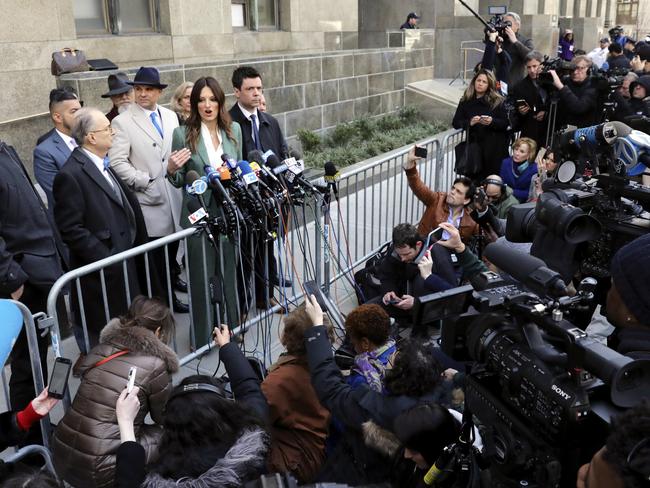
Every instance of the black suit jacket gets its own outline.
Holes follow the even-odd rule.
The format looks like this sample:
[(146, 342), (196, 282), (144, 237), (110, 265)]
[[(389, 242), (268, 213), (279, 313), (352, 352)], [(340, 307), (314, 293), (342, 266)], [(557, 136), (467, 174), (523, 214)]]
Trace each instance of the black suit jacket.
[(7, 296), (26, 282), (43, 289), (49, 288), (62, 273), (61, 249), (57, 233), (49, 218), (43, 203), (37, 194), (26, 171), (13, 147), (0, 142), (0, 295)]
[[(114, 182), (121, 188), (121, 196), (118, 196), (101, 172), (81, 148), (76, 148), (54, 180), (53, 192), (55, 201), (54, 216), (63, 240), (69, 248), (71, 268), (76, 268), (127, 250), (148, 241), (144, 219), (137, 199), (110, 167)], [(99, 273), (92, 273), (81, 279), (85, 321), (89, 329), (91, 347), (97, 342), (99, 331), (107, 322), (108, 318), (124, 314), (128, 308), (124, 272), (121, 262), (104, 270), (109, 317), (106, 317), (102, 301), (102, 289)], [(131, 297), (140, 293), (142, 278), (134, 260), (127, 260), (129, 292)], [(79, 297), (73, 286), (73, 303), (80, 317)]]
[[(260, 139), (263, 151), (272, 150), (280, 160), (284, 159), (287, 148), (287, 145), (278, 122), (272, 115), (258, 110)], [(250, 121), (245, 116), (236, 102), (229, 112), (233, 120), (239, 123), (242, 129), (242, 151), (244, 158), (248, 158), (248, 153), (256, 148), (252, 137), (252, 126)]]
[(517, 129), (521, 129), (521, 137), (529, 137), (536, 141), (539, 147), (545, 143), (548, 120), (546, 117), (541, 121), (537, 121), (534, 117), (538, 112), (543, 111), (548, 112), (548, 107), (550, 102), (548, 92), (543, 88), (535, 85), (527, 75), (523, 80), (516, 84), (512, 89), (510, 93), (510, 97), (514, 106), (516, 107), (516, 101), (522, 99), (526, 101), (530, 108), (529, 112), (525, 114), (520, 114), (516, 108), (512, 111), (513, 126)]

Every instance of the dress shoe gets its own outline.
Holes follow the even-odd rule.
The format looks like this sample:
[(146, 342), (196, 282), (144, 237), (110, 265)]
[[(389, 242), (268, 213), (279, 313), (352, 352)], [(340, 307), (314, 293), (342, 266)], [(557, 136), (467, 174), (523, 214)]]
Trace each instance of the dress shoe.
[(173, 282), (173, 286), (175, 290), (185, 293), (187, 293), (187, 283), (179, 276), (177, 276), (175, 280)]
[(276, 286), (287, 288), (292, 287), (292, 281), (288, 278), (282, 277), (281, 279), (278, 275), (274, 275), (271, 279), (271, 283)]
[(259, 309), (264, 310), (270, 309), (276, 306), (276, 305), (280, 305), (280, 309), (275, 312), (281, 314), (286, 314), (287, 312), (286, 308), (278, 302), (275, 297), (270, 297), (268, 307), (264, 299), (258, 299), (255, 306)]
[(80, 369), (82, 364), (86, 357), (86, 354), (82, 353), (81, 352), (78, 358), (74, 364), (72, 368), (72, 373), (73, 377), (78, 378), (82, 377), (81, 376), (81, 371)]
[(174, 297), (173, 302), (173, 311), (176, 313), (189, 313), (189, 306), (188, 304), (183, 302), (176, 297)]

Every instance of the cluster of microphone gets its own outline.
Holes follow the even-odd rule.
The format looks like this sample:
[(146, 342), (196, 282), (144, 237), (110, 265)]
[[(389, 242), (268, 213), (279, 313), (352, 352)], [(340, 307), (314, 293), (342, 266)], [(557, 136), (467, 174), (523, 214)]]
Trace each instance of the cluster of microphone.
[[(282, 161), (271, 151), (262, 152), (258, 150), (249, 151), (247, 160), (238, 161), (226, 153), (221, 156), (222, 164), (218, 166), (205, 165), (203, 176), (193, 169), (187, 172), (185, 181), (187, 193), (192, 196), (188, 201), (189, 219), (192, 225), (205, 223), (214, 228), (221, 234), (232, 235), (246, 229), (256, 233), (266, 241), (276, 237), (275, 231), (280, 223), (283, 207), (287, 204), (302, 204), (308, 195), (329, 195), (332, 189), (338, 199), (337, 182), (340, 176), (333, 163), (329, 162), (325, 164), (325, 176), (310, 183), (304, 175), (304, 163), (299, 153), (291, 148)], [(209, 209), (210, 203), (204, 195), (210, 188), (212, 197), (218, 203), (220, 215), (210, 215)], [(208, 235), (213, 242), (212, 230), (208, 228)]]

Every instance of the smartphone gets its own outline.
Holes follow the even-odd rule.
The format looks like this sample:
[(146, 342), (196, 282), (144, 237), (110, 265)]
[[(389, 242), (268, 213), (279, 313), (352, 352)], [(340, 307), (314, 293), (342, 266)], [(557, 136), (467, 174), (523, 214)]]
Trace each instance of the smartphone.
[(63, 357), (57, 357), (55, 360), (48, 387), (48, 396), (53, 398), (60, 399), (64, 397), (67, 387), (69, 374), (72, 366), (71, 360)]
[(403, 300), (400, 299), (390, 299), (388, 303), (392, 305), (398, 304), (399, 303)]
[(415, 148), (415, 156), (419, 158), (427, 158), (428, 152), (428, 151), (426, 148), (417, 146)]
[(307, 298), (310, 295), (314, 295), (318, 303), (323, 311), (327, 311), (327, 306), (324, 299), (321, 289), (316, 285), (315, 281), (306, 281), (303, 286), (304, 286), (305, 294)]
[(517, 107), (524, 107), (529, 106), (529, 105), (526, 100), (522, 99), (519, 99), (515, 101)]
[(136, 377), (137, 367), (133, 366), (132, 366), (129, 371), (128, 375), (127, 388), (127, 393), (131, 393), (135, 385), (135, 381)]
[(442, 239), (442, 235), (444, 231), (444, 229), (440, 227), (437, 227), (428, 234), (423, 247), (420, 255), (416, 258), (414, 262), (417, 263), (421, 260), (427, 250), (431, 250), (431, 248), (434, 244), (436, 242)]

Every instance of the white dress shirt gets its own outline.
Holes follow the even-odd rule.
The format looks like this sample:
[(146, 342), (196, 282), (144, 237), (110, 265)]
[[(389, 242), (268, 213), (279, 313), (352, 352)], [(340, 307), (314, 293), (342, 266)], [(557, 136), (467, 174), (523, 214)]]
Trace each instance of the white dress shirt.
[(77, 146), (78, 146), (76, 142), (72, 137), (65, 134), (61, 132), (57, 129), (55, 129), (57, 133), (66, 144), (72, 152)]
[(104, 165), (104, 160), (100, 157), (84, 148), (82, 149), (95, 165), (114, 190), (115, 190), (115, 185), (111, 176), (105, 168)]

